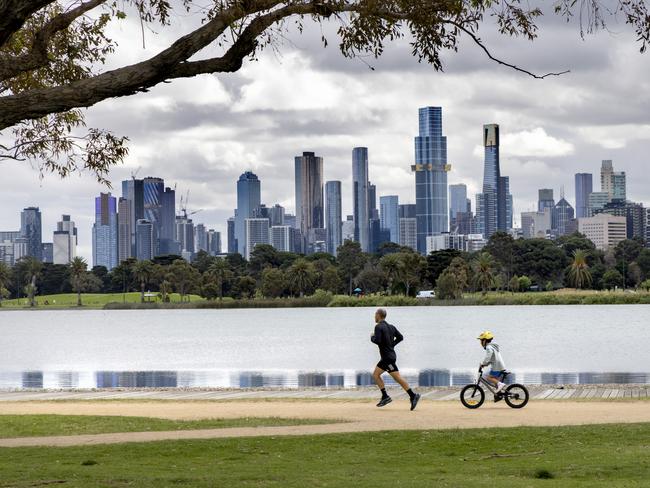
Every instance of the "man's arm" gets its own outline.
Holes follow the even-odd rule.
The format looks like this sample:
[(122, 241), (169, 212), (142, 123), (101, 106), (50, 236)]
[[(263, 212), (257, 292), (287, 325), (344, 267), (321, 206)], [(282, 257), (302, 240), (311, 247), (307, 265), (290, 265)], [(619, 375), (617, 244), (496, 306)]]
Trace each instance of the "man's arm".
[(378, 326), (380, 325), (376, 325), (374, 330), (374, 334), (372, 335), (371, 336), (371, 341), (375, 344), (380, 345), (382, 341), (382, 329)]
[(404, 337), (403, 336), (395, 326), (394, 330), (395, 330), (394, 340), (393, 344), (394, 346), (398, 344), (403, 341)]

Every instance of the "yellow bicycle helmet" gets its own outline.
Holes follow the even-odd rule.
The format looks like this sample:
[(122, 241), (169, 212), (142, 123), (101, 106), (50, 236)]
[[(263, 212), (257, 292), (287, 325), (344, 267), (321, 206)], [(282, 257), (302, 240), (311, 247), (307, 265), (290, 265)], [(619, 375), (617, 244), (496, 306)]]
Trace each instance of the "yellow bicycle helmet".
[(489, 331), (484, 331), (479, 335), (477, 339), (480, 340), (490, 340), (494, 338), (494, 335)]

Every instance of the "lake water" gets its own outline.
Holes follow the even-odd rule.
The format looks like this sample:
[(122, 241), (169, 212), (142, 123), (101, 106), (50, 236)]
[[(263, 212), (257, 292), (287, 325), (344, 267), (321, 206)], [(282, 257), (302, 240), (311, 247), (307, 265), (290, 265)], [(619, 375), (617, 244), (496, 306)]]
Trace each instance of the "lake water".
[[(187, 387), (238, 387), (356, 386), (372, 384), (370, 373), (378, 359), (377, 347), (368, 340), (373, 328), (373, 308), (335, 308), (331, 309), (214, 310), (50, 311), (0, 311), (0, 388)], [(575, 383), (649, 383), (650, 305), (614, 306), (403, 307), (389, 309), (388, 321), (396, 325), (406, 338), (397, 348), (398, 365), (411, 384), (423, 386), (458, 385), (470, 382), (484, 353), (475, 337), (484, 329), (493, 330), (508, 368), (514, 372), (516, 381), (532, 384)]]

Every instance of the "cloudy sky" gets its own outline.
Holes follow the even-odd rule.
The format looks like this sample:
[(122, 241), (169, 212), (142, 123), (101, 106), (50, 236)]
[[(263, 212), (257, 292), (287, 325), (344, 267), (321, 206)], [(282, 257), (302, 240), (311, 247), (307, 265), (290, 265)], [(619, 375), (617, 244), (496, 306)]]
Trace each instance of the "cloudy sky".
[[(481, 139), (483, 123), (499, 123), (502, 129), (501, 173), (510, 177), (516, 215), (536, 207), (537, 188), (554, 188), (557, 201), (562, 186), (569, 201), (574, 204), (573, 173), (594, 172), (594, 186), (598, 188), (600, 160), (613, 158), (615, 169), (628, 172), (628, 198), (650, 205), (650, 54), (640, 54), (631, 29), (611, 18), (608, 31), (581, 39), (578, 25), (550, 17), (541, 20), (541, 36), (536, 42), (499, 37), (488, 24), (481, 34), (494, 55), (536, 72), (571, 70), (569, 74), (537, 80), (493, 63), (469, 41), (463, 42), (458, 53), (445, 55), (445, 73), (438, 73), (412, 59), (407, 40), (388, 47), (382, 59), (345, 59), (338, 52), (334, 25), (322, 27), (330, 42), (326, 49), (320, 44), (321, 26), (307, 23), (304, 34), (290, 33), (277, 52), (267, 50), (237, 73), (173, 81), (131, 98), (105, 101), (88, 110), (89, 125), (103, 127), (131, 138), (128, 161), (110, 173), (117, 195), (122, 181), (139, 168), (138, 177), (159, 176), (183, 193), (190, 189), (189, 208), (198, 211), (194, 220), (223, 232), (235, 205), (235, 181), (244, 170), (253, 170), (262, 180), (262, 200), (268, 205), (279, 203), (294, 211), (293, 156), (311, 150), (324, 157), (325, 178), (343, 181), (344, 213), (351, 213), (351, 151), (356, 145), (369, 147), (370, 180), (377, 185), (379, 195), (398, 194), (402, 203), (414, 203), (413, 139), (417, 131), (417, 108), (430, 105), (443, 106), (443, 130), (448, 138), (449, 183), (467, 183), (471, 197), (480, 188), (483, 170)], [(0, 185), (0, 230), (18, 230), (21, 208), (39, 205), (43, 213), (43, 239), (49, 241), (60, 215), (69, 212), (79, 228), (80, 244), (79, 253), (90, 260), (94, 196), (105, 190), (89, 174), (76, 175), (62, 181), (52, 175), (40, 180), (37, 172), (25, 163), (2, 162)], [(126, 21), (113, 26), (111, 34), (121, 43), (110, 65), (137, 62), (163, 49), (175, 35), (189, 31), (193, 19), (178, 15), (171, 30), (146, 33), (146, 48), (142, 47), (139, 23)]]

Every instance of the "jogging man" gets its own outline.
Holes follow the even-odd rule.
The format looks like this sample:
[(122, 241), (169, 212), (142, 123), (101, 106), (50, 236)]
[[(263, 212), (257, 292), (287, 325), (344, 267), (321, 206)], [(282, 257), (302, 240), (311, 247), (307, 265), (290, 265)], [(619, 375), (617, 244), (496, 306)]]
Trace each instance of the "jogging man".
[(387, 312), (383, 309), (378, 309), (375, 313), (375, 326), (374, 333), (371, 337), (371, 341), (378, 346), (381, 358), (375, 368), (373, 375), (375, 382), (381, 391), (382, 396), (376, 407), (382, 407), (392, 402), (391, 397), (387, 394), (384, 383), (381, 376), (384, 372), (388, 372), (393, 379), (407, 392), (410, 398), (411, 411), (415, 409), (420, 398), (420, 394), (414, 393), (411, 389), (406, 381), (401, 377), (396, 362), (396, 355), (394, 347), (403, 340), (402, 334), (398, 331), (396, 327), (386, 322)]

